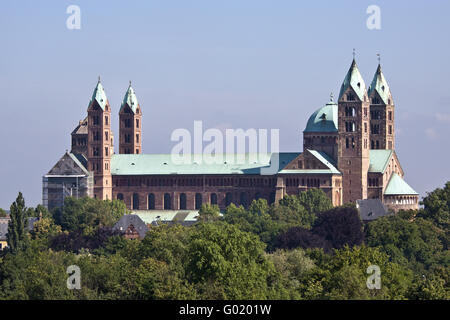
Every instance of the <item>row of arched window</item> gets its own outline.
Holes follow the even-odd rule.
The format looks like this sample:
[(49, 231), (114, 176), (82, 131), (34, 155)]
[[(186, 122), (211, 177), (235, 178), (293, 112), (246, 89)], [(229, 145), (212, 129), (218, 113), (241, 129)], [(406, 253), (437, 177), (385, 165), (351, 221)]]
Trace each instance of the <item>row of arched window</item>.
[(204, 179), (200, 178), (151, 178), (147, 179), (143, 178), (135, 178), (119, 179), (115, 180), (115, 186), (141, 186), (143, 185), (156, 187), (157, 186), (163, 187), (166, 186), (170, 187), (177, 186), (203, 186), (204, 184), (208, 186), (273, 186), (277, 183), (275, 178), (249, 178), (208, 178)]
[[(286, 187), (296, 187), (300, 186), (315, 187), (320, 187), (320, 179), (316, 178), (291, 178), (287, 178), (285, 181)], [(326, 182), (324, 179), (323, 183), (325, 184)]]
[[(172, 197), (170, 193), (165, 193), (163, 197), (163, 210), (188, 210), (187, 197), (185, 193), (179, 193), (179, 208), (173, 208)], [(141, 205), (140, 196), (138, 193), (133, 193), (132, 198), (131, 209), (134, 210), (155, 210), (156, 207), (155, 202), (155, 194), (151, 193), (147, 195), (147, 208), (141, 208), (140, 203)], [(246, 192), (241, 192), (239, 196), (239, 204), (247, 208), (250, 203), (250, 195)], [(203, 197), (201, 193), (196, 193), (194, 199), (194, 209), (198, 211), (201, 207), (203, 202)], [(235, 202), (232, 192), (225, 193), (225, 206), (229, 206), (230, 204)], [(218, 195), (215, 193), (211, 193), (209, 196), (209, 203), (212, 205), (218, 205)], [(275, 193), (271, 193), (269, 200), (269, 203), (273, 203), (275, 200)], [(117, 199), (124, 201), (124, 195), (121, 193), (117, 193)], [(254, 195), (254, 199), (258, 199), (261, 198), (261, 194), (258, 192)]]
[(369, 178), (368, 181), (369, 187), (378, 186), (379, 186), (379, 182), (378, 178)]

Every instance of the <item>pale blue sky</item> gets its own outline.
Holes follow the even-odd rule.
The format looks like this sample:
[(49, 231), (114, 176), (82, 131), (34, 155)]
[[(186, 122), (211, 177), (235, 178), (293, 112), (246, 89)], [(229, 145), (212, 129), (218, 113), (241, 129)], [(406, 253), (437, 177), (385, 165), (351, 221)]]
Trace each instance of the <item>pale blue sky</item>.
[[(70, 132), (84, 115), (99, 74), (113, 110), (113, 129), (118, 135), (117, 112), (130, 79), (143, 109), (143, 153), (169, 153), (174, 144), (169, 138), (175, 128), (193, 129), (193, 120), (203, 120), (205, 128), (280, 128), (280, 151), (298, 151), (302, 149), (301, 134), (311, 113), (328, 101), (330, 92), (337, 93), (351, 62), (353, 47), (360, 70), (368, 86), (377, 67), (376, 53), (382, 53), (382, 67), (393, 94), (396, 106), (397, 152), (406, 175), (405, 180), (422, 195), (449, 180), (450, 94), (450, 48), (448, 35), (450, 28), (450, 1), (308, 1), (220, 0), (136, 1), (4, 1), (0, 2), (0, 120), (0, 207), (8, 208), (19, 190), (23, 192), (28, 205), (34, 206), (41, 202), (42, 177), (70, 146)], [(81, 8), (81, 30), (67, 30), (66, 25), (66, 8), (73, 3)], [(366, 26), (366, 8), (373, 4), (381, 7), (381, 30), (369, 30)]]

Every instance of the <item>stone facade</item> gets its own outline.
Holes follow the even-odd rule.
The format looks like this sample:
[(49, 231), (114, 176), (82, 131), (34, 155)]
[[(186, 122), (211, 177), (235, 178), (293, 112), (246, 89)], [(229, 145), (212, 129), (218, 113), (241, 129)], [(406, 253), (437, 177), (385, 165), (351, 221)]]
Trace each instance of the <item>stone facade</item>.
[[(354, 60), (342, 84), (337, 104), (332, 100), (312, 114), (303, 133), (303, 153), (278, 153), (283, 160), (275, 174), (265, 175), (261, 172), (270, 162), (252, 163), (231, 169), (227, 162), (220, 166), (193, 163), (188, 168), (170, 163), (170, 155), (142, 155), (142, 111), (130, 82), (119, 112), (119, 154), (113, 154), (113, 137), (111, 129), (111, 109), (102, 85), (98, 82), (88, 108), (88, 117), (81, 121), (72, 133), (72, 154), (84, 155), (87, 159), (81, 180), (83, 185), (77, 195), (86, 195), (104, 199), (121, 199), (130, 210), (198, 210), (203, 203), (217, 204), (222, 210), (231, 203), (248, 206), (253, 199), (264, 198), (270, 203), (275, 203), (287, 195), (298, 194), (312, 188), (319, 188), (327, 194), (335, 206), (362, 199), (379, 199), (391, 210), (418, 208), (418, 194), (403, 181), (404, 174), (395, 151), (394, 104), (390, 90), (379, 65), (368, 90)], [(44, 179), (44, 203), (50, 207), (61, 203), (61, 185), (74, 182), (68, 177), (64, 178), (46, 175)], [(56, 189), (50, 186), (55, 183), (60, 186)]]

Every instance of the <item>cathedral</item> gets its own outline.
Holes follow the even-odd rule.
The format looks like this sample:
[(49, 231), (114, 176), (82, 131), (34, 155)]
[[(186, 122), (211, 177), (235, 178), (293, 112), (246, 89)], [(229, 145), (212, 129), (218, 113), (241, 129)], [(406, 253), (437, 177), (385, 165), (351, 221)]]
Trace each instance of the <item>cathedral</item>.
[[(335, 206), (364, 199), (379, 199), (391, 212), (403, 209), (418, 209), (419, 195), (404, 181), (404, 173), (395, 150), (394, 101), (389, 87), (379, 64), (371, 83), (367, 89), (354, 58), (341, 86), (336, 103), (331, 96), (330, 101), (311, 115), (303, 132), (303, 152), (282, 152), (261, 157), (255, 162), (246, 154), (244, 163), (200, 163), (182, 164), (174, 163), (170, 154), (142, 154), (142, 108), (130, 83), (119, 110), (119, 154), (114, 153), (114, 136), (111, 130), (111, 106), (99, 78), (88, 106), (86, 118), (79, 122), (71, 134), (71, 147), (43, 178), (43, 205), (50, 209), (62, 206), (66, 196), (80, 197), (87, 196), (105, 200), (118, 199), (123, 201), (130, 210), (198, 210), (203, 203), (217, 204), (222, 211), (231, 203), (246, 206), (254, 199), (264, 198), (270, 203), (276, 203), (286, 195), (297, 194), (312, 188), (322, 189)], [(262, 170), (270, 166), (274, 156), (278, 157), (278, 170), (271, 175), (262, 174)]]

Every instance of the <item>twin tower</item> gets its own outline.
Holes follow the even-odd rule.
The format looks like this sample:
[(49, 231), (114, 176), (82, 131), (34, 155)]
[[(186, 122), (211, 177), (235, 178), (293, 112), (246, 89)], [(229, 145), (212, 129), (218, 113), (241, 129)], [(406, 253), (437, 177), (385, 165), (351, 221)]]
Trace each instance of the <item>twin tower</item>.
[[(371, 173), (370, 168), (375, 160), (376, 152), (370, 152), (378, 149), (391, 150), (395, 149), (394, 120), (394, 104), (389, 87), (379, 64), (372, 82), (368, 90), (353, 58), (351, 66), (342, 84), (337, 104), (332, 101), (311, 116), (304, 134), (304, 149), (323, 151), (334, 161), (342, 177), (342, 203), (368, 198), (368, 187)], [(113, 187), (111, 171), (111, 160), (113, 153), (113, 134), (111, 130), (111, 108), (102, 85), (99, 79), (88, 107), (88, 117), (84, 119), (72, 134), (72, 152), (83, 154), (87, 161), (87, 170), (93, 173), (93, 197), (105, 200), (111, 200)], [(142, 112), (134, 91), (130, 83), (120, 108), (119, 154), (142, 154)], [(383, 191), (390, 179), (390, 173), (383, 173), (382, 179)]]
[[(114, 152), (113, 142), (114, 143), (113, 133), (111, 129), (111, 108), (103, 87), (99, 79), (88, 106), (88, 116), (82, 121), (72, 134), (72, 152), (83, 154), (87, 160), (88, 170), (92, 172), (94, 177), (93, 196), (99, 199), (108, 200), (112, 199), (111, 157)], [(142, 115), (141, 108), (135, 94), (130, 82), (119, 111), (120, 126), (119, 129), (119, 154), (141, 154), (142, 150), (142, 133), (141, 135)]]
[[(369, 88), (367, 88), (354, 59), (342, 83), (337, 104), (331, 101), (314, 115), (315, 123), (311, 122), (311, 117), (304, 132), (304, 149), (313, 149), (325, 152), (334, 160), (342, 176), (343, 203), (360, 199), (366, 199), (371, 197), (368, 193), (370, 166), (375, 165), (377, 149), (395, 150), (394, 119), (394, 104), (390, 89), (382, 72), (379, 64)], [(387, 176), (382, 179), (385, 185), (390, 180)]]

